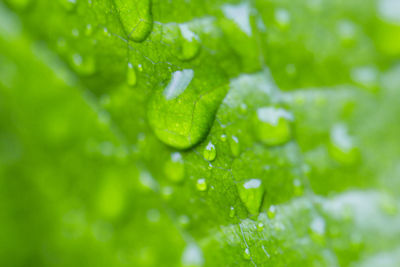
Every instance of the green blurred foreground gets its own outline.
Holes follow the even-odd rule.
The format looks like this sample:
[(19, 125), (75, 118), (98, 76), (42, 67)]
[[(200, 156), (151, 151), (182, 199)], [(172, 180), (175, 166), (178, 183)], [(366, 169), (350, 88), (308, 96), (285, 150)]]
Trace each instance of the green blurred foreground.
[(0, 5), (0, 266), (313, 266), (400, 266), (400, 3), (396, 0), (225, 0), (1, 0)]

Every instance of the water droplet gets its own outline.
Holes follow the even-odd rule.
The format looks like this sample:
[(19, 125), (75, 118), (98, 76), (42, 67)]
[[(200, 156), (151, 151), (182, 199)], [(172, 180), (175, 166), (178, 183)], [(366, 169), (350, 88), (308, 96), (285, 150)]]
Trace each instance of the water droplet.
[(183, 267), (196, 267), (203, 266), (204, 262), (203, 254), (200, 248), (198, 245), (192, 242), (187, 245), (184, 250), (181, 261)]
[(278, 26), (283, 29), (287, 28), (290, 24), (291, 19), (290, 14), (287, 10), (279, 8), (279, 9), (276, 10), (274, 16), (275, 14), (275, 21), (276, 21)]
[(234, 157), (238, 157), (240, 154), (240, 144), (238, 138), (235, 136), (231, 136), (231, 139), (229, 141), (231, 152)]
[(325, 223), (324, 219), (320, 217), (315, 217), (311, 223), (310, 228), (312, 232), (317, 234), (320, 235), (324, 235), (325, 233)]
[(189, 26), (186, 24), (181, 24), (180, 23), (179, 28), (181, 35), (179, 56), (178, 56), (181, 60), (186, 61), (193, 59), (199, 52), (200, 50), (200, 42), (198, 36), (190, 30)]
[(252, 34), (252, 29), (250, 21), (251, 8), (249, 4), (244, 2), (243, 3), (236, 5), (230, 5), (228, 4), (223, 6), (223, 11), (225, 16), (229, 19), (233, 20), (238, 27), (245, 33), (249, 36), (253, 35)]
[(93, 28), (91, 24), (87, 24), (85, 30), (85, 35), (88, 36), (92, 35), (93, 31)]
[(152, 0), (132, 0), (128, 1), (122, 0), (114, 0), (121, 22), (129, 39), (136, 42), (141, 42), (145, 40), (151, 32), (153, 27), (152, 4)]
[(136, 71), (131, 63), (128, 63), (127, 74), (126, 78), (127, 80), (127, 84), (130, 86), (135, 86), (137, 81)]
[(243, 253), (243, 257), (247, 260), (250, 260), (251, 258), (251, 254), (249, 248), (246, 248)]
[(59, 0), (59, 2), (65, 9), (65, 10), (69, 11), (73, 11), (76, 8), (77, 0)]
[(186, 215), (182, 215), (178, 217), (178, 221), (179, 225), (183, 228), (185, 228), (189, 225), (190, 221), (190, 218)]
[(188, 69), (180, 71), (173, 72), (170, 82), (164, 90), (158, 90), (154, 93), (149, 102), (147, 112), (149, 123), (157, 137), (166, 144), (179, 149), (186, 149), (192, 147), (200, 142), (207, 135), (214, 120), (215, 114), (227, 90), (227, 86), (210, 89), (206, 88), (209, 91), (202, 91), (193, 84), (194, 74), (193, 70)]
[(273, 219), (275, 217), (276, 213), (276, 207), (273, 205), (271, 205), (268, 210), (267, 213), (268, 218)]
[(355, 163), (359, 157), (359, 152), (358, 148), (354, 145), (354, 141), (352, 137), (348, 134), (348, 130), (345, 124), (336, 124), (332, 129), (330, 139), (331, 137), (331, 142), (329, 151), (331, 155), (334, 159), (340, 163), (348, 165)]
[(79, 74), (84, 76), (88, 76), (93, 74), (94, 73), (96, 68), (95, 64), (95, 60), (94, 57), (90, 56), (83, 57), (79, 54), (73, 54), (72, 57), (72, 66), (75, 71)]
[(182, 181), (185, 173), (184, 164), (181, 154), (178, 152), (176, 152), (171, 154), (171, 159), (165, 163), (164, 170), (165, 175), (172, 181), (177, 183)]
[(203, 152), (203, 155), (205, 159), (209, 161), (213, 161), (216, 157), (216, 149), (214, 145), (213, 145), (211, 141), (210, 141), (205, 148)]
[(76, 38), (79, 37), (79, 33), (80, 34), (78, 29), (74, 28), (72, 31), (72, 35)]
[(285, 110), (280, 108), (268, 107), (264, 107), (257, 110), (257, 115), (254, 121), (254, 130), (257, 137), (260, 141), (267, 145), (273, 146), (277, 145), (281, 145), (289, 141), (291, 137), (291, 129), (290, 122), (293, 118), (291, 114)]
[(227, 140), (227, 136), (224, 134), (223, 133), (220, 137), (220, 139), (223, 143), (224, 142)]
[(247, 109), (248, 109), (246, 104), (242, 103), (241, 103), (239, 107), (239, 110), (241, 114), (246, 114), (247, 113)]
[(257, 230), (258, 232), (262, 232), (264, 229), (264, 224), (260, 222), (257, 224)]
[(262, 203), (264, 192), (264, 188), (260, 179), (250, 179), (237, 185), (238, 191), (240, 198), (246, 207), (249, 212), (250, 213), (254, 215), (258, 214), (260, 207)]
[(303, 187), (301, 181), (298, 179), (294, 179), (293, 182), (294, 190), (294, 194), (297, 196), (301, 196), (303, 193)]
[(202, 191), (206, 191), (207, 189), (207, 183), (205, 179), (206, 178), (200, 178), (202, 179), (198, 179), (196, 183), (196, 186), (197, 190)]
[(139, 72), (142, 72), (143, 71), (143, 67), (142, 64), (138, 64), (138, 68), (137, 66)]
[(161, 192), (162, 196), (165, 200), (169, 200), (171, 197), (173, 193), (173, 188), (169, 186), (166, 186), (162, 188)]
[(232, 206), (231, 205), (229, 213), (229, 217), (233, 218), (235, 216), (236, 212), (234, 207)]

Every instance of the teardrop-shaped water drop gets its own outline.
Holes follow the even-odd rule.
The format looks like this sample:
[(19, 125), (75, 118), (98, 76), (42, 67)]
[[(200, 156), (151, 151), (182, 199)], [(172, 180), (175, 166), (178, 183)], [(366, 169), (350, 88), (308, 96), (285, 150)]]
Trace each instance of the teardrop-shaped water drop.
[(114, 0), (115, 5), (119, 14), (120, 20), (129, 39), (136, 42), (141, 42), (145, 40), (151, 32), (153, 27), (152, 4), (152, 0), (132, 0), (128, 1), (124, 0)]
[(210, 141), (205, 148), (203, 152), (203, 156), (206, 160), (211, 161), (212, 161), (216, 158), (216, 154), (217, 154), (215, 146), (213, 145), (211, 141)]
[(251, 258), (251, 254), (249, 248), (246, 248), (243, 252), (243, 256), (246, 260), (250, 260)]
[(250, 179), (248, 180), (243, 182), (237, 185), (239, 196), (241, 200), (246, 207), (249, 212), (250, 213), (254, 215), (258, 214), (261, 206), (264, 194), (264, 188), (260, 179)]
[(147, 113), (149, 123), (158, 138), (166, 144), (179, 149), (186, 149), (191, 147), (203, 140), (208, 133), (213, 123), (216, 112), (227, 90), (226, 86), (215, 88), (197, 88), (203, 84), (199, 83), (193, 84), (195, 74), (193, 70), (189, 69), (181, 70), (173, 73), (170, 81), (164, 90), (157, 90), (150, 99), (148, 104)]
[(236, 212), (235, 208), (232, 206), (231, 205), (229, 212), (229, 217), (233, 218), (235, 216)]
[(137, 77), (136, 72), (132, 64), (130, 63), (128, 63), (127, 74), (126, 73), (127, 84), (130, 86), (135, 86), (137, 81)]
[(72, 66), (73, 68), (79, 75), (86, 76), (92, 75), (95, 72), (96, 68), (95, 61), (94, 57), (90, 56), (91, 55), (83, 57), (79, 54), (73, 54), (72, 57)]
[(283, 109), (279, 108), (269, 107), (258, 108), (254, 122), (254, 131), (258, 139), (265, 144), (272, 146), (279, 145), (283, 144), (287, 142), (291, 139), (291, 129), (290, 122), (293, 118), (291, 114), (287, 111)]
[(180, 23), (179, 28), (181, 34), (180, 43), (180, 49), (178, 57), (183, 61), (187, 61), (192, 59), (199, 53), (200, 49), (200, 42), (198, 36), (190, 30), (189, 26), (186, 24), (181, 24)]

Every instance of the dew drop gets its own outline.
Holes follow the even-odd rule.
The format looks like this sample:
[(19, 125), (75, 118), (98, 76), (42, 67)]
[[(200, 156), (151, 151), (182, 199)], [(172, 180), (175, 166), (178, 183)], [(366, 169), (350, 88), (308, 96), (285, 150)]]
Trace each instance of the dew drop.
[(181, 227), (185, 228), (189, 225), (190, 221), (190, 218), (186, 215), (182, 215), (178, 217), (178, 222)]
[(227, 136), (224, 134), (223, 133), (220, 137), (220, 139), (223, 143), (224, 142), (227, 140)]
[(142, 42), (148, 37), (152, 30), (153, 25), (152, 6), (152, 0), (132, 0), (128, 1), (122, 0), (114, 0), (115, 5), (119, 14), (120, 19), (126, 33), (129, 39), (136, 42)]
[(88, 36), (92, 35), (93, 31), (93, 28), (91, 24), (87, 24), (85, 30), (85, 35)]
[(182, 266), (185, 267), (198, 267), (203, 266), (204, 263), (204, 259), (203, 254), (201, 250), (198, 246), (198, 245), (192, 242), (187, 245), (184, 250), (181, 261), (182, 261)]
[(276, 207), (273, 205), (271, 205), (268, 210), (267, 213), (267, 215), (269, 219), (273, 219), (275, 217), (276, 213)]
[(240, 154), (240, 146), (239, 139), (235, 136), (231, 136), (230, 140), (229, 141), (231, 152), (234, 157), (238, 157)]
[(243, 257), (247, 260), (250, 260), (251, 258), (251, 254), (249, 248), (246, 248), (243, 253)]
[(282, 8), (275, 10), (275, 20), (278, 26), (283, 29), (288, 27), (290, 24), (290, 19), (291, 21), (290, 13), (285, 9), (280, 9)]
[(166, 186), (161, 189), (161, 193), (162, 197), (166, 200), (169, 200), (171, 197), (173, 193), (173, 188), (169, 186)]
[(214, 120), (215, 114), (227, 90), (227, 86), (215, 88), (197, 88), (193, 82), (195, 74), (193, 70), (189, 69), (173, 72), (170, 81), (164, 90), (157, 90), (150, 99), (147, 108), (147, 113), (149, 124), (158, 138), (166, 144), (179, 149), (186, 149), (194, 146), (204, 139), (208, 133)]
[(137, 81), (136, 71), (131, 63), (128, 63), (126, 78), (127, 80), (127, 84), (130, 86), (135, 86)]
[(77, 0), (59, 0), (59, 2), (65, 10), (69, 11), (69, 12), (74, 10), (76, 8)]
[(181, 154), (178, 152), (176, 152), (171, 154), (171, 158), (165, 163), (164, 168), (164, 172), (167, 177), (173, 182), (179, 183), (183, 180), (185, 171), (184, 168), (184, 163)]
[(201, 178), (197, 180), (196, 185), (197, 190), (202, 191), (206, 191), (207, 189), (207, 183), (205, 179), (206, 178)]
[(291, 114), (285, 110), (280, 108), (268, 107), (258, 108), (256, 117), (254, 120), (254, 131), (258, 139), (263, 143), (270, 146), (281, 145), (287, 142), (291, 139), (291, 129), (290, 122), (293, 118)]
[(250, 179), (237, 185), (239, 196), (241, 200), (244, 204), (249, 212), (250, 213), (256, 216), (259, 212), (260, 207), (262, 203), (264, 192), (264, 188), (260, 179)]
[(90, 75), (94, 73), (96, 68), (95, 64), (95, 60), (94, 57), (90, 56), (83, 57), (79, 54), (73, 54), (72, 57), (72, 66), (75, 71), (79, 74), (85, 76), (86, 76)]
[(331, 138), (330, 153), (333, 158), (340, 163), (348, 165), (355, 163), (359, 157), (359, 149), (355, 146), (353, 138), (348, 134), (348, 130), (345, 124), (337, 124), (332, 127), (330, 138)]
[(260, 222), (257, 224), (257, 230), (258, 232), (262, 232), (264, 229), (264, 224)]
[(203, 157), (208, 161), (213, 161), (216, 157), (216, 149), (214, 145), (213, 145), (211, 141), (210, 141), (205, 148), (203, 152)]
[(236, 212), (234, 207), (232, 206), (231, 205), (229, 212), (229, 217), (233, 218), (235, 216)]

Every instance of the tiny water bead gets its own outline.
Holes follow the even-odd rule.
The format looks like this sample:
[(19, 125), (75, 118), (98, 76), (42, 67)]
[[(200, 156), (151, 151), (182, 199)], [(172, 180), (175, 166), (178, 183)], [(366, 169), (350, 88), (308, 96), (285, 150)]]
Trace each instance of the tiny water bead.
[(239, 139), (235, 136), (231, 136), (230, 141), (229, 139), (230, 148), (231, 152), (234, 157), (238, 157), (240, 154), (240, 146)]
[(246, 181), (238, 184), (237, 185), (239, 196), (241, 200), (246, 207), (249, 213), (255, 215), (257, 215), (261, 206), (264, 194), (264, 188), (260, 179), (250, 179)]
[(153, 25), (152, 6), (152, 0), (132, 0), (128, 1), (122, 0), (114, 0), (115, 5), (119, 14), (120, 20), (129, 39), (136, 42), (142, 42), (148, 37), (152, 30)]
[(216, 158), (216, 154), (217, 154), (215, 146), (213, 145), (211, 141), (210, 141), (205, 148), (203, 152), (203, 157), (208, 161), (212, 161)]
[(148, 103), (147, 110), (147, 117), (150, 125), (156, 136), (163, 142), (168, 145), (178, 149), (187, 149), (197, 144), (205, 138), (209, 131), (214, 121), (215, 114), (227, 90), (227, 86), (215, 88), (198, 88), (193, 81), (195, 80), (195, 74), (193, 70), (189, 69), (186, 69), (172, 73), (171, 79), (166, 87), (162, 90), (156, 90), (151, 97)]
[(203, 254), (200, 248), (196, 243), (192, 242), (188, 244), (187, 244), (182, 255), (182, 260), (181, 258), (182, 266), (185, 267), (199, 267), (204, 265), (204, 259)]
[(137, 77), (136, 72), (132, 64), (133, 63), (128, 63), (126, 78), (127, 80), (127, 84), (130, 86), (135, 86), (137, 81)]
[(222, 134), (220, 137), (220, 139), (223, 143), (224, 142), (228, 139), (227, 138), (226, 134)]
[(185, 173), (184, 163), (181, 154), (178, 152), (176, 152), (171, 154), (171, 158), (165, 163), (164, 168), (164, 172), (167, 177), (173, 182), (179, 183), (183, 180)]
[(206, 178), (201, 178), (197, 180), (196, 185), (197, 190), (202, 191), (206, 191), (207, 189), (207, 183), (205, 179)]
[(275, 20), (277, 24), (280, 28), (285, 29), (289, 27), (291, 19), (290, 13), (285, 9), (280, 8), (276, 10), (275, 11)]
[(258, 232), (262, 232), (264, 229), (264, 224), (260, 222), (256, 225), (258, 226), (256, 227)]
[(249, 248), (246, 248), (243, 252), (243, 256), (246, 260), (250, 260), (251, 258), (251, 254)]
[(234, 207), (232, 205), (229, 210), (229, 217), (233, 218), (235, 216), (236, 212)]
[(92, 75), (96, 70), (96, 66), (94, 57), (89, 55), (84, 57), (77, 53), (72, 55), (71, 62), (72, 67), (79, 75), (86, 76)]
[(273, 219), (275, 217), (276, 213), (276, 207), (273, 205), (271, 205), (268, 210), (267, 213), (267, 215), (269, 219)]
[(333, 159), (334, 159), (338, 162), (346, 165), (350, 165), (355, 163), (358, 159), (360, 157), (358, 148), (355, 145), (353, 138), (348, 134), (348, 130), (345, 124), (337, 124), (332, 127), (330, 138), (331, 140), (329, 151)]
[(291, 139), (291, 127), (290, 122), (293, 118), (292, 114), (285, 110), (281, 108), (269, 107), (262, 107), (257, 110), (256, 115), (254, 119), (253, 127), (256, 137), (263, 143), (267, 145), (272, 146), (281, 145), (287, 142)]

